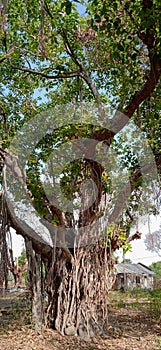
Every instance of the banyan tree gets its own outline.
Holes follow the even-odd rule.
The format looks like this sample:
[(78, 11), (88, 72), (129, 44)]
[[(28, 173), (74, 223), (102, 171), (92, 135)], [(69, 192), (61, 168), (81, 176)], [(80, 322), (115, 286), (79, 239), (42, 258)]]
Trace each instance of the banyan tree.
[[(86, 13), (83, 17), (79, 6), (69, 1), (25, 1), (21, 4), (15, 0), (11, 0), (1, 5), (1, 30), (3, 39), (1, 48), (0, 69), (4, 77), (0, 87), (4, 89), (0, 96), (2, 103), (1, 146), (0, 150), (2, 174), (1, 196), (1, 260), (7, 250), (4, 232), (11, 228), (24, 237), (28, 262), (28, 284), (31, 290), (33, 320), (38, 328), (44, 323), (67, 335), (77, 334), (83, 339), (89, 339), (96, 334), (102, 334), (107, 326), (108, 318), (107, 297), (115, 279), (115, 252), (121, 247), (125, 252), (129, 249), (131, 240), (141, 238), (136, 223), (139, 215), (144, 215), (151, 210), (157, 212), (158, 178), (160, 171), (160, 147), (155, 136), (159, 131), (159, 109), (158, 100), (161, 69), (159, 34), (159, 14), (156, 1), (116, 1), (112, 3), (101, 1), (87, 1), (83, 8)], [(133, 235), (129, 232), (132, 226), (136, 229)], [(154, 123), (154, 109), (156, 118)]]

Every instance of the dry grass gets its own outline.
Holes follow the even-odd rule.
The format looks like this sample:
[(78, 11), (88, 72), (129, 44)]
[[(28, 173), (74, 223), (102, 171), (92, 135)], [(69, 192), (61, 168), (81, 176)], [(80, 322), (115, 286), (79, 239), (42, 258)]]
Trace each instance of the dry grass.
[(7, 298), (0, 298), (0, 309), (7, 307), (9, 313), (0, 317), (0, 327), (1, 331), (0, 336), (0, 349), (7, 350), (47, 350), (76, 350), (74, 349), (83, 350), (97, 350), (95, 349), (106, 350), (157, 350), (161, 349), (161, 336), (160, 315), (153, 314), (154, 309), (148, 305), (152, 305), (152, 301), (147, 295), (139, 297), (140, 296), (132, 296), (125, 294), (121, 294), (113, 291), (110, 295), (111, 303), (109, 307), (109, 324), (105, 332), (104, 337), (98, 337), (89, 342), (81, 342), (78, 337), (66, 337), (51, 329), (42, 329), (42, 334), (36, 334), (30, 322), (30, 309), (28, 304), (23, 296), (7, 296)]

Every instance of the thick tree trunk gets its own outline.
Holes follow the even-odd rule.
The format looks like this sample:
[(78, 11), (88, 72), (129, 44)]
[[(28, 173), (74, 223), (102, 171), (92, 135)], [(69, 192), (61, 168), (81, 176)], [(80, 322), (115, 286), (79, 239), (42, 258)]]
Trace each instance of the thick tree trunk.
[[(45, 319), (45, 324), (53, 327), (63, 334), (70, 335), (78, 334), (81, 339), (88, 340), (94, 335), (103, 333), (108, 321), (108, 311), (107, 307), (108, 299), (108, 293), (115, 281), (114, 262), (112, 256), (113, 252), (122, 246), (124, 242), (119, 238), (120, 231), (116, 228), (110, 237), (105, 237), (106, 243), (101, 240), (106, 231), (105, 222), (96, 220), (99, 213), (99, 207), (101, 200), (102, 185), (101, 181), (102, 171), (102, 166), (97, 166), (97, 162), (90, 162), (86, 173), (85, 168), (84, 179), (88, 178), (90, 169), (91, 179), (97, 184), (98, 194), (89, 208), (84, 208), (85, 200), (88, 202), (88, 188), (84, 190), (86, 197), (84, 201), (82, 195), (82, 215), (79, 216), (78, 227), (78, 234), (73, 234), (74, 248), (68, 248), (68, 222), (64, 218), (65, 214), (57, 211), (57, 215), (59, 219), (59, 225), (56, 229), (52, 223), (46, 223), (44, 219), (40, 219), (33, 211), (29, 210), (31, 206), (26, 204), (27, 212), (24, 211), (25, 219), (22, 215), (18, 216), (22, 209), (20, 205), (17, 212), (15, 209), (15, 202), (9, 198), (6, 202), (8, 215), (15, 230), (25, 238), (28, 263), (28, 270), (29, 282), (32, 295), (32, 309), (33, 321), (36, 327), (36, 330), (40, 331), (43, 320), (42, 279), (42, 260), (46, 269), (45, 284), (45, 293), (47, 293), (48, 299), (46, 310)], [(32, 216), (32, 223), (34, 218), (37, 225), (30, 225), (30, 213)], [(12, 159), (8, 156), (8, 161), (12, 163)], [(8, 187), (4, 181), (5, 191)], [(26, 202), (26, 193), (25, 195), (25, 204)]]
[(88, 340), (97, 333), (101, 334), (108, 321), (108, 312), (107, 308), (108, 298), (108, 293), (112, 286), (115, 280), (114, 265), (114, 261), (107, 253), (107, 249), (98, 242), (94, 245), (90, 247), (80, 248), (75, 249), (75, 253), (71, 263), (65, 261), (61, 249), (56, 250), (55, 261), (49, 270), (46, 278), (47, 290), (49, 298), (49, 303), (46, 316), (46, 323), (55, 328), (63, 334), (70, 335), (78, 334), (81, 339)]

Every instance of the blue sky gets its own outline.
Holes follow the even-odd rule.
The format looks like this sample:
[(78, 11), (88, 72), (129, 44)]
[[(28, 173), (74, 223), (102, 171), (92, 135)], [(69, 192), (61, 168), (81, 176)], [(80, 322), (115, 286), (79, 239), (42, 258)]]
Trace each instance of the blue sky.
[[(126, 254), (125, 258), (132, 260), (132, 262), (136, 263), (140, 262), (148, 266), (153, 262), (156, 262), (160, 260), (160, 257), (156, 254), (147, 250), (144, 242), (146, 234), (149, 232), (149, 224), (147, 219), (145, 222), (145, 218), (144, 220), (138, 224), (138, 228), (134, 229), (133, 233), (138, 230), (142, 233), (142, 237), (140, 240), (136, 240), (132, 242), (132, 247), (133, 251)], [(155, 216), (151, 215), (149, 219), (150, 221), (150, 231), (153, 232), (159, 229), (161, 224), (161, 214), (157, 216)], [(122, 255), (121, 251), (119, 255), (120, 257), (120, 262), (122, 259)]]
[(77, 4), (77, 7), (80, 15), (84, 15), (85, 13), (86, 7), (85, 6), (81, 4)]

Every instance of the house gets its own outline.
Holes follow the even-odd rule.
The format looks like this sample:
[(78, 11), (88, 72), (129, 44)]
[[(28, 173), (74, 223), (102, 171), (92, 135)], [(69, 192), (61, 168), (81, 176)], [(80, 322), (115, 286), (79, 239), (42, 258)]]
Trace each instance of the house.
[(123, 291), (127, 289), (133, 289), (139, 287), (143, 289), (153, 290), (153, 278), (154, 272), (148, 267), (141, 263), (134, 264), (130, 263), (119, 263), (115, 265), (117, 274), (115, 283), (113, 287), (115, 290), (119, 290), (119, 289)]

